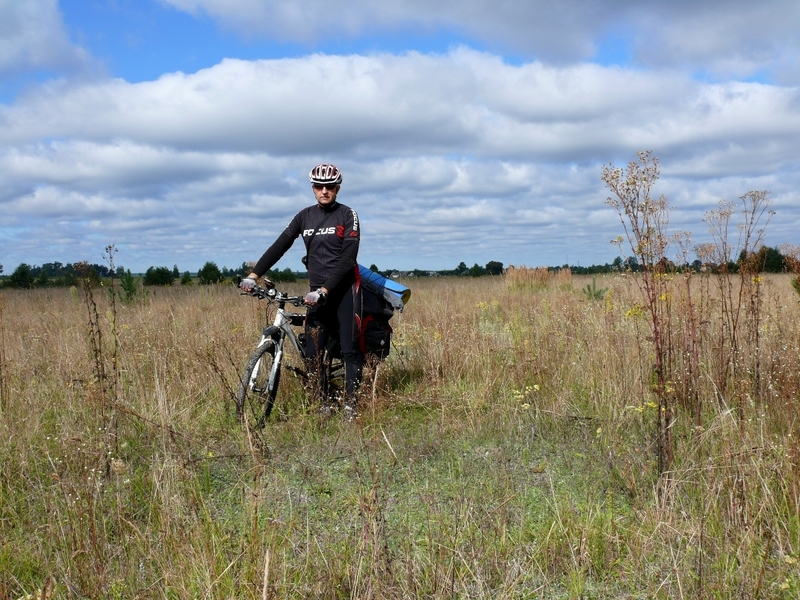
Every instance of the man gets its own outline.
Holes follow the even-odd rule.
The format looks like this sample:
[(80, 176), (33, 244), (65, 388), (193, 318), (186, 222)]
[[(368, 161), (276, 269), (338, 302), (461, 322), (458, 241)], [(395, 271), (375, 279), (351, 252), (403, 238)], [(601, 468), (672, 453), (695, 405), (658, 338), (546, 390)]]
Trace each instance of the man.
[(343, 178), (339, 169), (333, 164), (319, 164), (311, 170), (309, 177), (317, 203), (300, 211), (262, 256), (246, 279), (242, 281), (241, 288), (249, 292), (255, 285), (255, 281), (270, 269), (292, 245), (298, 236), (302, 236), (306, 249), (306, 256), (303, 261), (308, 268), (310, 291), (305, 298), (308, 308), (306, 322), (306, 360), (319, 371), (322, 353), (329, 335), (339, 335), (345, 369), (345, 411), (348, 419), (356, 417), (356, 394), (361, 378), (364, 358), (358, 341), (361, 303), (357, 255), (360, 238), (360, 227), (357, 212), (338, 202), (337, 198)]

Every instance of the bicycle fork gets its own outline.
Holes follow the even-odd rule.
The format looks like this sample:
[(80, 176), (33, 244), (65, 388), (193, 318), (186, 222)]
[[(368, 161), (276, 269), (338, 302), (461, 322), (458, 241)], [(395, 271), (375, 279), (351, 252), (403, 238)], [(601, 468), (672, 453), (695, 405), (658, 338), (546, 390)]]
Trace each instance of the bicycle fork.
[(263, 360), (263, 353), (256, 363), (250, 375), (248, 386), (251, 391), (255, 391), (259, 393), (270, 392), (275, 388), (276, 375), (280, 367), (283, 351), (283, 343), (277, 341), (271, 337), (263, 336), (257, 348), (266, 343), (272, 343), (275, 348), (271, 368), (267, 382), (266, 389), (256, 387), (256, 381), (261, 368), (261, 363)]
[(277, 374), (280, 368), (281, 360), (282, 360), (283, 348), (282, 337), (281, 342), (276, 345), (274, 339), (272, 344), (275, 344), (275, 353), (268, 382), (268, 391), (272, 392), (277, 378)]

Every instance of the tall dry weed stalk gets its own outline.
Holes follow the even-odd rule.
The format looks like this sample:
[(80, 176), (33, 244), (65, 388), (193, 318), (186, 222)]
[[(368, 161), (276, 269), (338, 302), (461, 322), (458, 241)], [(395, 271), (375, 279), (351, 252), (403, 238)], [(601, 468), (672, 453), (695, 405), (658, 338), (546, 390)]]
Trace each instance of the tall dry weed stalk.
[[(670, 470), (674, 457), (673, 422), (677, 401), (690, 410), (696, 426), (702, 426), (701, 378), (708, 377), (715, 383), (715, 396), (722, 407), (734, 406), (741, 422), (745, 417), (745, 405), (749, 402), (760, 402), (768, 391), (762, 378), (763, 277), (762, 270), (764, 229), (773, 213), (769, 209), (771, 202), (766, 191), (751, 191), (741, 197), (742, 207), (737, 242), (731, 240), (731, 221), (735, 205), (722, 201), (719, 209), (706, 214), (713, 242), (694, 247), (706, 275), (698, 297), (692, 282), (695, 274), (689, 265), (690, 234), (668, 232), (670, 208), (666, 197), (653, 198), (652, 189), (660, 174), (658, 160), (648, 152), (640, 152), (638, 162), (631, 162), (625, 170), (610, 165), (603, 168), (601, 178), (614, 195), (607, 202), (618, 211), (625, 234), (615, 241), (621, 247), (626, 244), (642, 269), (633, 277), (639, 288), (650, 327), (653, 355), (651, 390), (659, 400), (656, 439), (658, 470), (663, 475)], [(678, 246), (683, 266), (679, 268), (667, 257), (671, 246)], [(701, 359), (703, 348), (714, 348), (711, 363)], [(683, 284), (680, 289), (675, 287), (676, 276)], [(711, 283), (717, 288), (712, 294)]]
[(680, 275), (680, 296), (683, 300), (684, 310), (678, 309), (679, 316), (678, 321), (682, 323), (682, 342), (678, 359), (680, 363), (677, 368), (676, 384), (679, 388), (678, 393), (679, 401), (689, 410), (696, 427), (702, 426), (702, 418), (703, 404), (701, 394), (701, 379), (703, 375), (700, 355), (702, 350), (702, 299), (698, 303), (694, 277), (695, 272), (689, 265), (691, 238), (687, 231), (677, 236), (677, 244), (680, 250), (679, 255), (682, 265)]
[(671, 373), (673, 350), (671, 343), (671, 315), (672, 300), (669, 288), (671, 264), (667, 258), (667, 251), (676, 238), (668, 233), (669, 217), (669, 205), (665, 195), (656, 198), (651, 195), (652, 189), (660, 175), (659, 161), (649, 152), (638, 152), (639, 161), (628, 163), (627, 170), (609, 165), (602, 168), (601, 179), (613, 194), (606, 202), (617, 210), (626, 237), (619, 236), (616, 242), (621, 248), (626, 241), (630, 250), (637, 260), (642, 270), (636, 281), (644, 300), (644, 309), (648, 314), (654, 351), (653, 380), (651, 387), (658, 400), (658, 414), (656, 420), (656, 453), (659, 473), (663, 475), (669, 472), (673, 458), (672, 422), (674, 387)]
[[(110, 307), (105, 315), (111, 329), (110, 335), (112, 340), (110, 346), (104, 340), (103, 324), (94, 291), (99, 282), (93, 268), (86, 262), (75, 264), (78, 274), (85, 307), (87, 311), (87, 333), (94, 374), (94, 384), (88, 388), (87, 400), (94, 406), (97, 422), (96, 431), (101, 435), (100, 445), (106, 478), (110, 475), (112, 458), (117, 450), (118, 420), (119, 345), (116, 324), (116, 306), (113, 285), (109, 291)], [(113, 245), (106, 248), (111, 267), (113, 270)]]
[(735, 406), (741, 419), (745, 417), (744, 406), (749, 398), (762, 400), (764, 391), (760, 382), (762, 306), (763, 284), (759, 251), (763, 244), (765, 228), (774, 213), (770, 210), (771, 202), (766, 191), (751, 191), (740, 197), (742, 221), (737, 225), (738, 235), (736, 243), (731, 240), (731, 219), (735, 212), (735, 203), (721, 201), (719, 208), (711, 211), (704, 217), (714, 242), (698, 245), (696, 251), (699, 259), (710, 267), (707, 272), (715, 271), (718, 275), (713, 279), (717, 287), (720, 305), (718, 324), (719, 343), (713, 373), (721, 402), (729, 402), (728, 391), (732, 392)]
[(115, 406), (119, 398), (119, 392), (118, 388), (119, 382), (119, 331), (117, 321), (117, 299), (118, 295), (115, 289), (115, 275), (116, 269), (115, 260), (115, 256), (118, 251), (114, 244), (106, 246), (104, 256), (109, 268), (111, 275), (107, 292), (109, 305), (107, 316), (109, 322), (111, 337), (111, 349), (109, 354), (110, 368), (110, 379), (109, 386), (112, 400)]
[(9, 375), (6, 363), (5, 338), (5, 321), (4, 317), (5, 305), (3, 296), (0, 293), (0, 417), (2, 415), (8, 402), (8, 379)]
[(794, 290), (800, 295), (800, 246), (788, 244), (781, 245), (782, 254), (784, 255), (787, 269), (794, 274), (794, 278), (791, 280), (791, 284)]

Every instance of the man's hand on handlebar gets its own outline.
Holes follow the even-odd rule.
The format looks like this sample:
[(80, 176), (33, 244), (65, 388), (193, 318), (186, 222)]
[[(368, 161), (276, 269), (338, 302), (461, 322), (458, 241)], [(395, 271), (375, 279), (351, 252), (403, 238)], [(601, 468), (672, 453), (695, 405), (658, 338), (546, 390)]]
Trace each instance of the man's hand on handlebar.
[(305, 299), (312, 294), (317, 294), (316, 299), (316, 304), (324, 304), (327, 292), (322, 288), (315, 291), (306, 296), (292, 296), (278, 291), (273, 282), (267, 279), (263, 279), (263, 284), (259, 285), (253, 277), (249, 277), (239, 280), (238, 285), (242, 295), (247, 295), (261, 299), (266, 299), (270, 302), (279, 302), (281, 309), (287, 303), (297, 306), (310, 305)]
[(255, 288), (257, 284), (256, 280), (250, 277), (241, 280), (239, 287), (242, 290), (247, 293), (252, 293)]
[[(257, 287), (257, 282), (258, 276), (252, 273), (240, 281), (239, 287), (243, 292), (251, 294)], [(270, 280), (264, 277), (263, 284), (265, 289), (273, 289), (276, 285)]]
[(324, 288), (320, 288), (316, 290), (308, 293), (305, 297), (305, 304), (311, 306), (320, 305), (324, 305), (327, 299), (327, 292)]

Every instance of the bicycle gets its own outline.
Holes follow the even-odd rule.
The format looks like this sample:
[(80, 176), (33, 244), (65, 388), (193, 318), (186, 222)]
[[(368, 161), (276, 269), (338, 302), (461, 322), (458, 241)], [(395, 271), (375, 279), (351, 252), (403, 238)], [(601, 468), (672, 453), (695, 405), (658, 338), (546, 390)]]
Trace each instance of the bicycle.
[[(286, 343), (296, 352), (299, 364), (306, 366), (305, 333), (296, 334), (293, 328), (305, 326), (305, 315), (287, 310), (287, 304), (297, 307), (305, 305), (304, 296), (293, 296), (277, 290), (269, 281), (267, 287), (256, 286), (249, 292), (241, 292), (242, 295), (249, 295), (276, 305), (275, 316), (271, 324), (267, 321), (256, 349), (248, 361), (241, 378), (236, 400), (237, 416), (257, 429), (263, 428), (273, 409), (278, 392), (282, 369), (289, 370), (307, 382), (311, 376), (307, 370), (294, 365), (284, 364)], [(320, 379), (318, 387), (323, 400), (333, 394), (343, 378), (344, 368), (338, 348), (337, 336), (329, 336), (329, 341), (323, 353), (319, 374)]]

